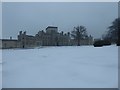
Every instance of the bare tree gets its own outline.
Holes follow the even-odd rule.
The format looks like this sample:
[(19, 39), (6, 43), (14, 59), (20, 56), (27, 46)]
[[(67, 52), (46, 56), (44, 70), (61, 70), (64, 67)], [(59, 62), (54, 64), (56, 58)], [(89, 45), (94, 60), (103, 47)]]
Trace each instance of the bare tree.
[(77, 41), (77, 45), (80, 46), (80, 40), (86, 38), (84, 37), (88, 37), (87, 36), (86, 28), (83, 26), (76, 26), (78, 27), (74, 27), (73, 31), (71, 32), (71, 36)]

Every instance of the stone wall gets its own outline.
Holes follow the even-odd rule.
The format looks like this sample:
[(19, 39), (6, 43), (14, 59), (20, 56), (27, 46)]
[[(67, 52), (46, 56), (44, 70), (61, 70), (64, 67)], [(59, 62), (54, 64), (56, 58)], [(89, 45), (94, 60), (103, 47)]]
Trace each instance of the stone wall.
[(0, 39), (0, 50), (2, 47), (2, 39)]
[(20, 47), (19, 44), (20, 43), (16, 40), (6, 40), (8, 39), (4, 40), (6, 39), (2, 40), (2, 48), (4, 49), (15, 48)]

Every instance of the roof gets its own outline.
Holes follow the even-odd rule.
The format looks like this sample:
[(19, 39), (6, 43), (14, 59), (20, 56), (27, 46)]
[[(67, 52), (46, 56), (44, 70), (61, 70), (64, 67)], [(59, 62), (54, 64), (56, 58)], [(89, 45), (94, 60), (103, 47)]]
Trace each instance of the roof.
[(54, 26), (49, 26), (45, 29), (52, 28), (59, 28)]
[(19, 41), (16, 39), (0, 39), (0, 40), (5, 41)]
[(29, 35), (25, 35), (29, 37), (33, 37), (35, 36)]

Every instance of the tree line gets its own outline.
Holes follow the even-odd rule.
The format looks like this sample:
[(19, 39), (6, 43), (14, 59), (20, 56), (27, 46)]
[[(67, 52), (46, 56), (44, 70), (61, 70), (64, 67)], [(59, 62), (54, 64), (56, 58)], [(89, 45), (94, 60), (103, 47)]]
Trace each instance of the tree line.
[(114, 43), (115, 44), (120, 45), (120, 18), (117, 18), (111, 23), (110, 27), (109, 25), (107, 29), (109, 30), (104, 34), (102, 35), (102, 39), (110, 42), (110, 43)]
[[(101, 39), (99, 43), (98, 41), (97, 44), (101, 46), (105, 45), (109, 45), (114, 44), (120, 45), (120, 18), (116, 18), (107, 29), (108, 29), (107, 32), (102, 35), (102, 41)], [(78, 46), (80, 46), (80, 40), (83, 39), (87, 38), (88, 36), (86, 27), (82, 25), (77, 25), (79, 26), (74, 27), (72, 31), (70, 32), (72, 33), (68, 32), (69, 36), (70, 34), (72, 38), (76, 41)], [(97, 43), (95, 42), (93, 42), (95, 43)]]

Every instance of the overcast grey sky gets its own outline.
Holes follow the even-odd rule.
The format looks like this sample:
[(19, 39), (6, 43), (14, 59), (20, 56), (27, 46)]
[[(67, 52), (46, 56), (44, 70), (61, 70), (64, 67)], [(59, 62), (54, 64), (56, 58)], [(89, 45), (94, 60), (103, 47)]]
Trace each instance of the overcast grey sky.
[(21, 29), (23, 31), (27, 31), (27, 33), (31, 35), (35, 35), (39, 30), (44, 30), (48, 25), (57, 26), (59, 29), (59, 31), (63, 31), (65, 32), (73, 30), (73, 27), (79, 25), (84, 25), (87, 29), (89, 35), (91, 34), (94, 38), (98, 38), (106, 31), (108, 26), (112, 24), (111, 23), (114, 19), (118, 17), (118, 3), (116, 2), (95, 2), (79, 2), (75, 3), (71, 2), (31, 2), (16, 2), (18, 3), (10, 2), (4, 2), (2, 5), (2, 32), (3, 38), (9, 38), (11, 35), (13, 38), (17, 38), (18, 33)]

